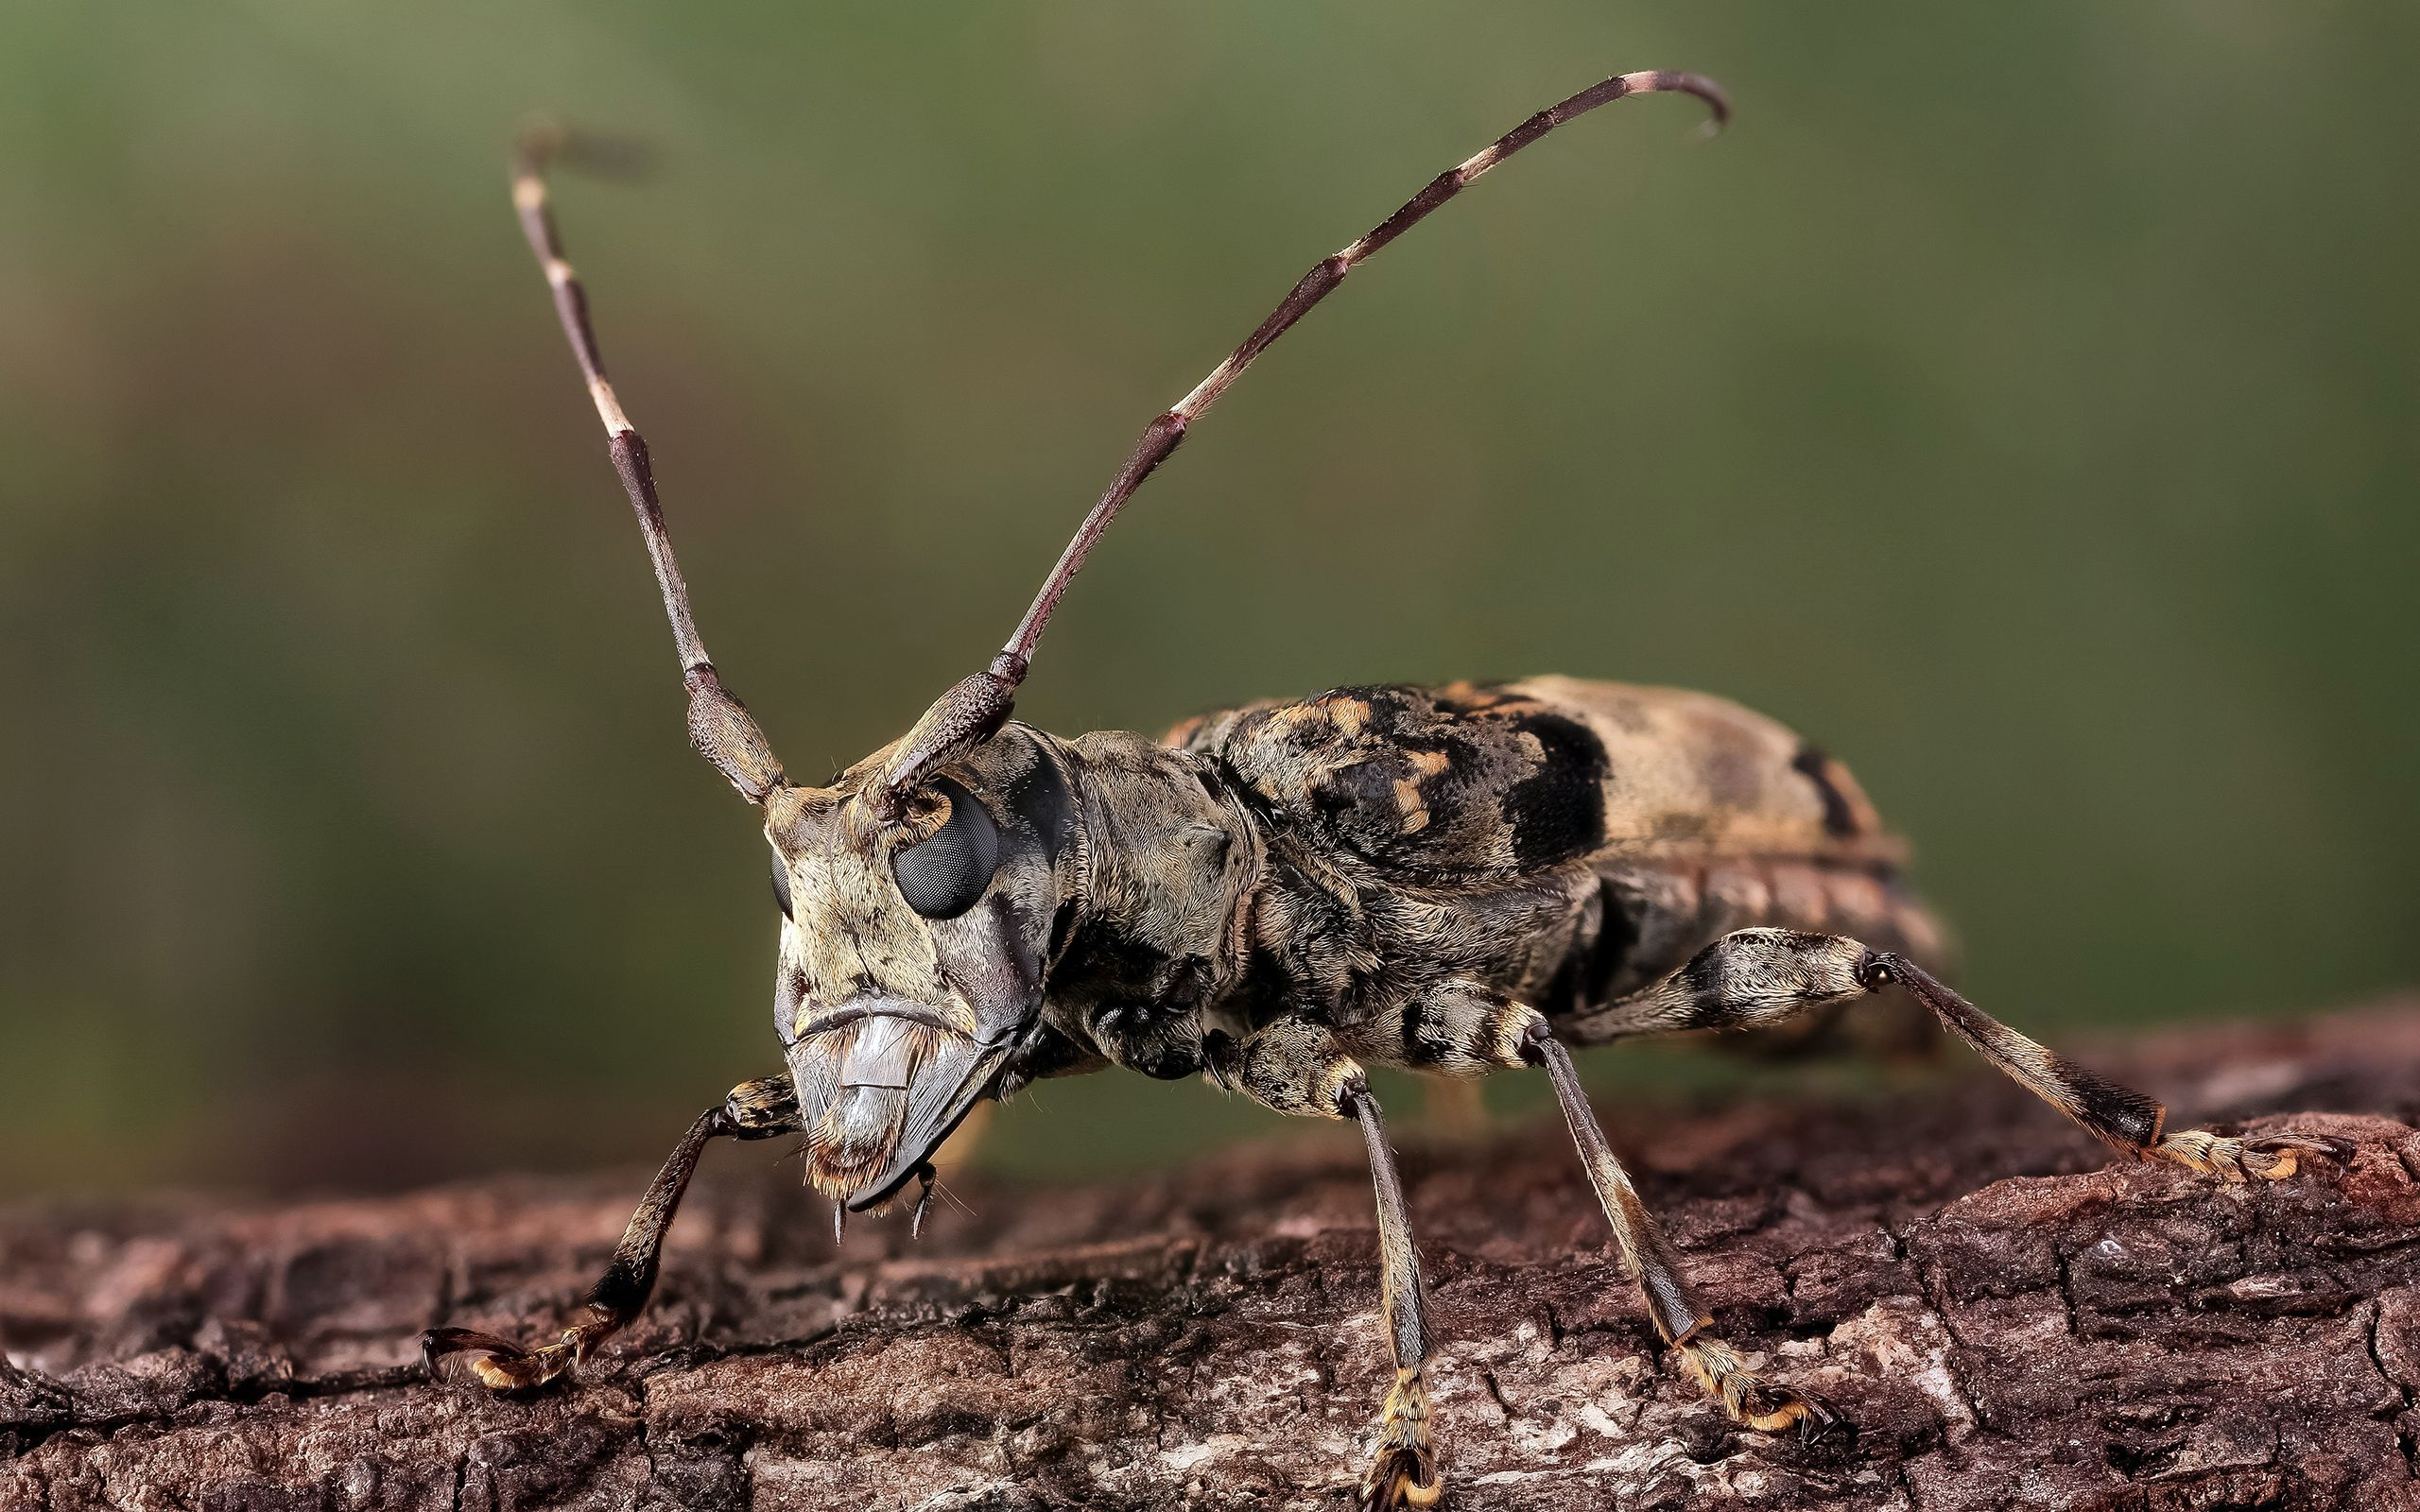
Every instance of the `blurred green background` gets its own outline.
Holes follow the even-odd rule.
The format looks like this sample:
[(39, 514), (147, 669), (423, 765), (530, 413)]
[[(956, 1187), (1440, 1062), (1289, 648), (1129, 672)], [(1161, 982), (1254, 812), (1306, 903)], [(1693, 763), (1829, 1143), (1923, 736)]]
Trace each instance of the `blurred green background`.
[[(1202, 375), (1306, 266), (1530, 110), (1616, 70), (1685, 65), (1731, 88), (1737, 129), (1701, 146), (1689, 101), (1624, 102), (1524, 155), (1373, 265), (1241, 383), (1108, 541), (1061, 616), (1020, 713), (1049, 729), (1148, 728), (1220, 702), (1355, 681), (1557, 671), (1706, 687), (1781, 716), (1843, 756), (1920, 850), (1919, 880), (1961, 926), (1971, 990), (2011, 1020), (2069, 1036), (2133, 1021), (2308, 1010), (2420, 980), (2420, 618), (2417, 9), (2401, 4), (1518, 6), (372, 7), (270, 4), (9, 7), (0, 38), (0, 1191), (176, 1181), (376, 1184), (480, 1169), (655, 1159), (695, 1109), (777, 1063), (769, 1013), (774, 919), (752, 816), (683, 746), (676, 669), (638, 542), (504, 194), (505, 144), (532, 109), (651, 145), (641, 182), (565, 181), (558, 201), (625, 399), (652, 442), (708, 644), (797, 772), (874, 747), (994, 648), (1142, 422)], [(1265, 1117), (1119, 1074), (1050, 1086), (995, 1124), (991, 1159), (1028, 1169), (1140, 1158)]]

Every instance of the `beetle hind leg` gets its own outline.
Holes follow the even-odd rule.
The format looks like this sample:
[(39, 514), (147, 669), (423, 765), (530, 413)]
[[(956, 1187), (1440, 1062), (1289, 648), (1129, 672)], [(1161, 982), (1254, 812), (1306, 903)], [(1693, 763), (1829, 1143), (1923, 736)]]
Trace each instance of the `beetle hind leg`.
[(2346, 1160), (2352, 1146), (2338, 1139), (2284, 1133), (2232, 1137), (2203, 1130), (2166, 1131), (2166, 1109), (2159, 1101), (2093, 1072), (1989, 1016), (1930, 973), (1900, 954), (1875, 950), (1851, 937), (1758, 927), (1723, 936), (1677, 971), (1640, 991), (1573, 1019), (1566, 1028), (1586, 1042), (1691, 1030), (1740, 1030), (1765, 1027), (1896, 985), (1991, 1064), (2104, 1143), (2135, 1158), (2164, 1161), (2236, 1183), (2252, 1178), (2279, 1179), (2295, 1175), (2306, 1154)]

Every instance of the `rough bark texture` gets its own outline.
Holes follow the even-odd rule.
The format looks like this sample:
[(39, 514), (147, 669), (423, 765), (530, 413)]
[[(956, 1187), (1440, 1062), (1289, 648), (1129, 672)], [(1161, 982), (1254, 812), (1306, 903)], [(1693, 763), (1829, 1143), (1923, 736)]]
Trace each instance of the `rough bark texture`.
[[(657, 1307), (569, 1388), (510, 1400), (420, 1380), (413, 1335), (440, 1319), (532, 1336), (579, 1293), (614, 1240), (641, 1177), (487, 1182), (392, 1197), (268, 1207), (183, 1198), (0, 1213), (0, 1508), (739, 1508), (1342, 1507), (1389, 1369), (1377, 1316), (1371, 1196), (1354, 1148), (1340, 1141), (1244, 1151), (1148, 1180), (1047, 1192), (974, 1183), (911, 1249), (899, 1224), (862, 1224), (836, 1261), (823, 1211), (725, 1151), (677, 1230)], [(1733, 1431), (1663, 1359), (1557, 1128), (1538, 1125), (1481, 1147), (1411, 1149), (1407, 1167), (1443, 1346), (1435, 1373), (1454, 1509), (2420, 1507), (2420, 1005), (2291, 1027), (2210, 1031), (2117, 1048), (2098, 1059), (2169, 1099), (2177, 1119), (2250, 1118), (2357, 1140), (2352, 1164), (2235, 1190), (2164, 1168), (2116, 1165), (2038, 1106), (1981, 1077), (1864, 1106), (1758, 1102), (1710, 1112), (1607, 1109), (1731, 1340), (1839, 1408), (1855, 1429), (1811, 1444)]]

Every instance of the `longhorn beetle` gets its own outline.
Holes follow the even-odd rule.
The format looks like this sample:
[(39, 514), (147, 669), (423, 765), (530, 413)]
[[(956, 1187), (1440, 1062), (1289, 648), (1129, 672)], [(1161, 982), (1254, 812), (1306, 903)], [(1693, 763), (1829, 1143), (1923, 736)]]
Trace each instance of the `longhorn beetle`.
[(1543, 1068), (1649, 1314), (1683, 1367), (1740, 1424), (1769, 1432), (1830, 1422), (1821, 1402), (1757, 1375), (1720, 1339), (1584, 1100), (1567, 1048), (1679, 1031), (1765, 1029), (1896, 986), (1994, 1065), (2117, 1150), (2235, 1180), (2290, 1176), (2304, 1153), (2343, 1154), (2340, 1141), (2166, 1130), (2162, 1104), (2097, 1075), (1987, 1016), (1918, 963), (1938, 954), (1937, 928), (1895, 878), (1901, 849), (1845, 769), (1772, 721), (1705, 694), (1547, 677), (1509, 683), (1348, 688), (1205, 715), (1158, 740), (1121, 731), (1063, 740), (1010, 719), (1014, 695), (1067, 585), (1125, 503), (1244, 369), (1357, 266), (1511, 155), (1589, 110), (1634, 94), (1679, 91), (1728, 118), (1718, 86), (1687, 73), (1639, 72), (1608, 78), (1545, 110), (1428, 183), (1369, 233), (1309, 269), (1259, 326), (1191, 392), (1150, 422), (991, 665), (949, 688), (902, 737), (820, 786), (794, 783), (704, 651), (666, 530), (648, 451), (607, 380), (583, 290), (559, 244), (543, 175), (562, 135), (533, 131), (516, 155), (512, 195), (645, 538), (684, 675), (691, 743), (763, 816), (781, 924), (773, 1014), (787, 1069), (739, 1086), (693, 1123), (646, 1193), (579, 1321), (539, 1349), (460, 1329), (430, 1330), (423, 1343), (433, 1374), (456, 1358), (490, 1388), (532, 1388), (561, 1377), (637, 1315), (652, 1293), (662, 1241), (707, 1142), (804, 1134), (806, 1178), (842, 1211), (885, 1208), (917, 1179), (920, 1221), (936, 1149), (976, 1105), (1047, 1077), (1119, 1065), (1159, 1079), (1199, 1074), (1280, 1112), (1357, 1122), (1374, 1177), (1384, 1309), (1396, 1367), (1359, 1495), (1365, 1508), (1431, 1504), (1443, 1491), (1423, 1366), (1430, 1350), (1421, 1271), (1368, 1064), (1471, 1078), (1500, 1069)]

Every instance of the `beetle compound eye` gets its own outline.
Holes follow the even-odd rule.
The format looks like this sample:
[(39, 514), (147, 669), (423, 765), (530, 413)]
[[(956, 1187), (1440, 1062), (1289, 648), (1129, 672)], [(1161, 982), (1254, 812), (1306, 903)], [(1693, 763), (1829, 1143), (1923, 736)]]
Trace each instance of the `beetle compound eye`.
[(770, 880), (774, 898), (784, 918), (792, 918), (792, 905), (786, 862), (778, 850), (773, 850), (771, 857)]
[(951, 816), (940, 830), (923, 842), (897, 852), (893, 859), (894, 877), (903, 899), (922, 917), (938, 919), (953, 918), (969, 910), (984, 891), (997, 865), (999, 843), (994, 818), (971, 794), (956, 783), (943, 779), (934, 785), (951, 799)]

